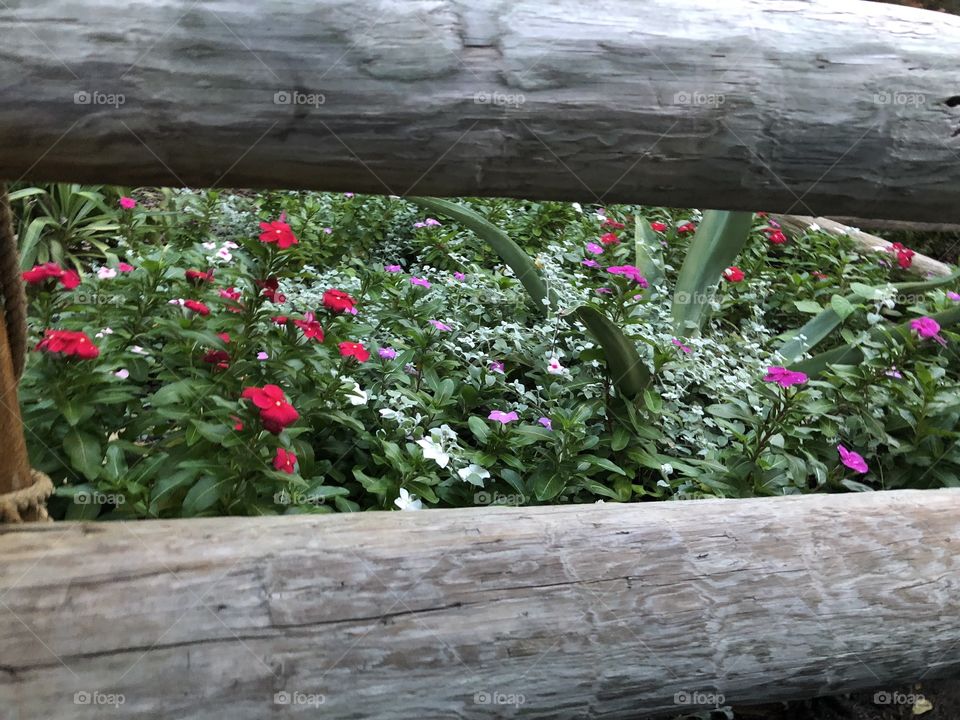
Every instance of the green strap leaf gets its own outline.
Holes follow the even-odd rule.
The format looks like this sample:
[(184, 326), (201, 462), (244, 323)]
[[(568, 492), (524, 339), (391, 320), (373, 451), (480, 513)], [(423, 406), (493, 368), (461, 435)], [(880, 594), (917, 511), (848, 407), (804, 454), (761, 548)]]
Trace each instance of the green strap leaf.
[(664, 279), (664, 265), (660, 240), (651, 228), (648, 221), (638, 213), (635, 219), (635, 265), (651, 285), (657, 285)]
[(408, 197), (407, 200), (432, 212), (455, 220), (472, 231), (489, 245), (512, 270), (533, 300), (539, 314), (546, 314), (547, 308), (543, 300), (548, 300), (552, 304), (554, 299), (529, 255), (502, 230), (474, 211), (458, 203), (443, 199), (419, 197)]
[(748, 212), (708, 211), (696, 232), (677, 279), (672, 308), (675, 331), (679, 337), (688, 337), (692, 334), (698, 334), (708, 316), (709, 304), (713, 297), (724, 270), (733, 263), (748, 240), (754, 214)]
[(643, 392), (650, 383), (650, 373), (637, 352), (635, 345), (628, 340), (620, 329), (602, 313), (593, 307), (584, 304), (575, 311), (577, 316), (601, 345), (604, 351), (610, 376), (617, 390), (625, 397), (633, 398)]

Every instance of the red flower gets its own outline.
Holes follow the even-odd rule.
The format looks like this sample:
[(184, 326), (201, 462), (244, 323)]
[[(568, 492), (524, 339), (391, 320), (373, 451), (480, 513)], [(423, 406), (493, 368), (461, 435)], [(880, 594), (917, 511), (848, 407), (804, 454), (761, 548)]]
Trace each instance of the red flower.
[(656, 232), (665, 232), (667, 229), (667, 225), (659, 221), (655, 221), (650, 223), (650, 228)]
[(120, 262), (117, 267), (118, 271), (124, 273), (132, 272), (135, 268), (131, 265), (125, 262)]
[[(203, 358), (204, 362), (211, 364), (215, 364), (218, 369), (225, 369), (229, 367), (230, 355), (228, 351), (220, 349), (209, 349), (205, 354)], [(230, 341), (230, 337), (228, 333), (218, 333), (218, 337), (227, 345)]]
[(313, 313), (307, 312), (304, 320), (295, 320), (294, 324), (303, 331), (305, 337), (309, 339), (315, 339), (319, 342), (323, 342), (324, 338), (324, 332), (319, 322), (315, 320)]
[(334, 312), (349, 312), (354, 310), (355, 300), (347, 293), (337, 289), (327, 289), (323, 295), (323, 303), (326, 308)]
[(764, 218), (768, 216), (768, 212), (756, 212), (755, 215), (760, 218)]
[(739, 283), (745, 278), (745, 275), (739, 267), (735, 266), (727, 267), (723, 272), (723, 276), (728, 282)]
[(812, 274), (816, 279), (820, 280), (824, 280), (830, 277), (826, 274), (820, 271), (815, 271)]
[(279, 434), (285, 427), (293, 423), (299, 418), (299, 414), (287, 400), (281, 388), (276, 385), (268, 384), (261, 388), (255, 387), (247, 387), (242, 392), (242, 398), (251, 400), (260, 411), (260, 417), (265, 429), (275, 434)]
[(618, 229), (624, 229), (625, 225), (624, 224), (606, 217), (606, 219), (602, 222), (601, 227), (607, 228)]
[(777, 245), (787, 243), (787, 238), (781, 229), (768, 228), (763, 231), (767, 233), (768, 239), (771, 243)]
[(342, 357), (353, 357), (359, 362), (364, 362), (369, 359), (370, 353), (359, 343), (346, 341), (339, 344), (339, 350)]
[(22, 273), (23, 280), (29, 284), (41, 284), (48, 280), (59, 279), (62, 285), (68, 289), (73, 289), (80, 285), (81, 279), (78, 273), (73, 270), (64, 270), (57, 263), (49, 262), (42, 265), (38, 265), (29, 270)]
[(687, 222), (677, 228), (677, 232), (682, 235), (692, 233), (696, 231), (696, 225), (691, 222)]
[(234, 424), (233, 429), (236, 431), (241, 431), (244, 429), (244, 425), (240, 418), (236, 416), (231, 416), (231, 419), (234, 420)]
[(194, 300), (186, 300), (183, 304), (186, 308), (202, 316), (206, 316), (210, 314), (210, 309), (202, 302)]
[(282, 448), (278, 448), (273, 462), (273, 466), (276, 470), (290, 474), (294, 474), (297, 458), (295, 454)]
[(257, 286), (262, 289), (261, 295), (270, 301), (279, 304), (286, 302), (286, 296), (279, 292), (279, 281), (274, 275), (265, 280), (261, 280), (256, 281)]
[(236, 313), (242, 312), (243, 308), (243, 304), (239, 302), (242, 293), (233, 287), (219, 290), (219, 296), (228, 300), (233, 301), (226, 307), (230, 311)]
[(618, 244), (620, 241), (617, 235), (613, 232), (604, 234), (599, 238), (602, 244), (607, 245)]
[(903, 270), (911, 267), (915, 252), (898, 242), (894, 242), (889, 249), (889, 250), (896, 253), (898, 264)]
[(99, 349), (86, 334), (80, 331), (53, 330), (49, 329), (45, 331), (43, 339), (37, 344), (36, 349), (56, 354), (62, 354), (66, 356), (74, 356), (84, 359), (92, 359), (98, 357)]
[(281, 219), (273, 221), (269, 223), (261, 222), (260, 227), (263, 232), (259, 237), (260, 241), (267, 243), (277, 243), (280, 249), (285, 249), (293, 245), (299, 243), (291, 228), (284, 220), (282, 215)]
[(274, 323), (280, 326), (283, 326), (287, 324), (288, 318), (287, 316), (276, 316), (271, 319)]
[(214, 278), (214, 272), (212, 269), (206, 272), (193, 269), (189, 269), (185, 271), (185, 276), (187, 280), (198, 284), (205, 282), (211, 282)]

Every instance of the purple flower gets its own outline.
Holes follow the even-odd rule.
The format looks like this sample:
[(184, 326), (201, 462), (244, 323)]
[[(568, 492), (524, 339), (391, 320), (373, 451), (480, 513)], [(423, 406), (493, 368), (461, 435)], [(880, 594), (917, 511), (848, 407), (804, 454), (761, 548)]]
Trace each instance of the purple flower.
[(960, 295), (956, 292), (952, 291), (948, 291), (947, 294), (947, 298), (954, 301), (960, 301)]
[(391, 347), (381, 347), (378, 351), (379, 356), (383, 359), (387, 360), (391, 360), (396, 358), (397, 354), (395, 350)]
[(454, 272), (453, 276), (456, 280), (460, 281), (464, 281), (466, 280), (466, 276), (464, 273), (460, 272)]
[(268, 359), (269, 359), (269, 354), (264, 351), (260, 351), (257, 355), (257, 360), (260, 361), (264, 361)]
[(410, 283), (414, 285), (420, 286), (426, 288), (432, 287), (428, 280), (414, 276), (410, 277)]
[(638, 268), (632, 265), (625, 265), (621, 266), (612, 266), (607, 268), (607, 273), (622, 275), (636, 282), (644, 288), (650, 287), (648, 281), (643, 277)]
[(552, 431), (553, 430), (552, 426), (552, 422), (550, 418), (546, 417), (540, 417), (537, 422), (543, 426), (547, 429)]
[(490, 420), (497, 421), (504, 425), (508, 424), (508, 423), (519, 419), (517, 414), (515, 411), (507, 412), (496, 410), (490, 412), (488, 419)]
[(429, 217), (424, 221), (424, 224), (429, 227), (430, 226), (441, 226), (441, 223), (437, 220), (433, 218)]
[(896, 366), (893, 366), (885, 372), (885, 375), (892, 378), (898, 379), (902, 379), (902, 374), (897, 370)]
[(384, 270), (389, 273), (397, 273), (402, 272), (402, 266), (395, 264), (384, 266)]
[(604, 250), (602, 246), (596, 243), (591, 242), (586, 244), (586, 250), (592, 254), (597, 255), (603, 254)]
[(431, 319), (429, 322), (439, 331), (451, 331), (452, 329), (451, 327), (435, 319)]
[(330, 227), (325, 227), (324, 229), (323, 227), (323, 232), (328, 235), (333, 233), (333, 229)]
[(596, 293), (602, 295), (607, 295), (612, 293), (611, 289), (607, 287), (600, 287), (595, 290)]
[(849, 450), (840, 443), (837, 448), (842, 464), (858, 473), (862, 474), (868, 472), (869, 468), (863, 457), (857, 453)]
[(344, 193), (344, 195), (345, 197), (350, 198), (354, 197), (354, 193), (352, 192), (348, 192)]
[(598, 263), (594, 260), (590, 259), (585, 259), (581, 261), (581, 264), (587, 267), (594, 268), (600, 267)]
[(671, 342), (683, 352), (686, 354), (689, 354), (693, 351), (676, 338), (673, 338)]
[(775, 383), (785, 388), (795, 385), (800, 385), (805, 384), (808, 380), (807, 375), (801, 372), (790, 371), (786, 368), (779, 366), (772, 366), (767, 368), (767, 375), (763, 378), (764, 382), (770, 382)]
[(420, 229), (426, 227), (426, 224), (423, 222), (417, 222), (413, 224), (413, 228)]
[(490, 363), (489, 368), (492, 372), (505, 373), (505, 364), (501, 361), (494, 361)]

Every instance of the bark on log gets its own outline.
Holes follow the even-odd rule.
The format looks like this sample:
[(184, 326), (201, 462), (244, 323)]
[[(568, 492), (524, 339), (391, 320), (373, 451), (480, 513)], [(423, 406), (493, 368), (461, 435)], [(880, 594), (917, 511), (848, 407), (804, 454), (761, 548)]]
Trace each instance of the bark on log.
[(530, 718), (630, 718), (687, 711), (682, 693), (720, 693), (728, 703), (797, 698), (931, 678), (960, 670), (960, 553), (956, 552), (960, 489), (740, 500), (259, 518), (0, 527), (0, 647), (0, 697), (16, 718), (104, 718), (110, 694), (124, 698), (112, 717), (261, 719), (280, 712), (336, 718), (483, 718), (516, 714)]
[[(811, 227), (815, 227), (824, 232), (837, 236), (842, 235), (850, 237), (861, 248), (866, 251), (888, 251), (892, 246), (891, 242), (877, 236), (864, 232), (858, 228), (845, 225), (830, 218), (790, 215), (788, 216), (775, 216), (785, 229), (795, 232), (803, 232)], [(918, 253), (913, 258), (912, 264), (908, 271), (915, 274), (925, 276), (947, 276), (956, 271), (953, 267), (932, 258)], [(890, 260), (891, 264), (895, 262), (895, 255), (891, 253)]]
[(960, 85), (955, 68), (960, 52), (960, 17), (856, 0), (598, 0), (403, 0), (131, 0), (122, 7), (108, 0), (8, 1), (0, 4), (0, 138), (0, 177), (161, 185), (306, 188), (418, 195), (492, 195), (844, 215), (959, 222)]

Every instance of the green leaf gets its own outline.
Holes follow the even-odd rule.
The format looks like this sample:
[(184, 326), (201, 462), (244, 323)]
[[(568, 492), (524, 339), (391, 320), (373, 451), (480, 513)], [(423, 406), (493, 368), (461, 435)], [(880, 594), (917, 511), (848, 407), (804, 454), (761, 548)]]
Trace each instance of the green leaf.
[(635, 219), (635, 266), (639, 269), (642, 276), (648, 280), (651, 285), (657, 285), (664, 277), (663, 267), (662, 248), (657, 234), (652, 230), (648, 221), (638, 213)]
[(632, 398), (641, 393), (650, 383), (651, 379), (649, 371), (637, 352), (635, 345), (626, 339), (622, 331), (603, 314), (592, 306), (583, 305), (574, 312), (604, 349), (608, 371), (612, 381), (620, 393), (625, 397)]
[(227, 483), (227, 479), (211, 476), (204, 476), (188, 492), (182, 504), (183, 516), (194, 516), (208, 509), (218, 502)]
[(553, 298), (530, 257), (506, 233), (476, 212), (458, 203), (442, 199), (419, 197), (408, 197), (407, 200), (436, 214), (451, 218), (472, 231), (489, 245), (512, 270), (533, 300), (538, 313), (545, 314), (547, 309), (544, 301), (548, 300), (552, 304)]
[(850, 316), (855, 310), (854, 305), (844, 297), (834, 294), (831, 298), (831, 307), (836, 314), (843, 320)]
[(73, 468), (84, 475), (88, 480), (94, 480), (100, 475), (103, 456), (100, 443), (97, 438), (76, 428), (71, 428), (67, 433), (62, 444)]
[(673, 300), (672, 309), (675, 331), (678, 336), (687, 337), (700, 331), (708, 315), (709, 304), (713, 297), (724, 270), (733, 263), (748, 240), (753, 220), (753, 214), (748, 212), (708, 211), (696, 232), (678, 276)]
[(807, 314), (819, 314), (823, 309), (819, 303), (811, 300), (803, 300), (801, 301), (794, 301), (794, 304), (798, 311)]
[(544, 474), (538, 475), (535, 479), (533, 485), (533, 490), (537, 499), (541, 501), (551, 500), (560, 494), (565, 489), (565, 480), (561, 473), (555, 472), (548, 475)]
[(479, 416), (471, 415), (468, 420), (468, 426), (476, 438), (479, 443), (484, 444), (486, 443), (490, 433), (489, 427), (487, 425)]
[(125, 477), (128, 467), (126, 460), (125, 453), (122, 447), (112, 443), (107, 446), (104, 467), (104, 474), (110, 480), (116, 482), (127, 479)]
[(526, 446), (538, 442), (554, 440), (556, 434), (539, 425), (519, 425), (512, 430), (511, 443), (516, 446)]

